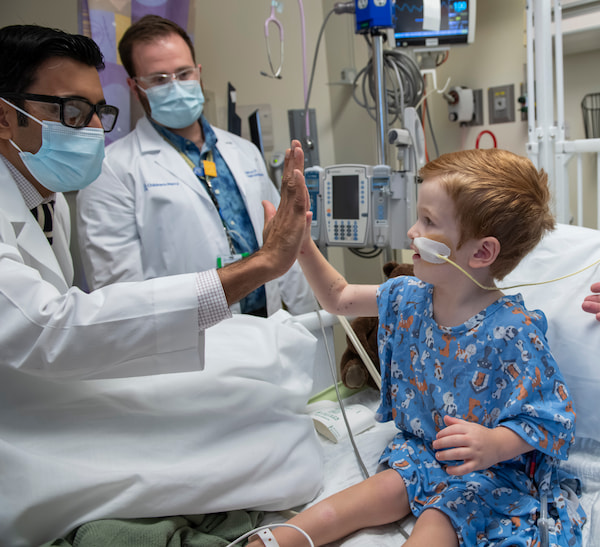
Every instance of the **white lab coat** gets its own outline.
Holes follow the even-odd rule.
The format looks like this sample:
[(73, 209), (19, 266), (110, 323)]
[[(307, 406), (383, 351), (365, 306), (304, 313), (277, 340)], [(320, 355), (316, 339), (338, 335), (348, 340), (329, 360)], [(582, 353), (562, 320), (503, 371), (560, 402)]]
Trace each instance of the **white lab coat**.
[[(272, 353), (269, 367), (261, 372), (244, 368), (259, 337), (252, 336), (239, 348), (242, 353), (223, 373), (218, 365), (202, 372), (198, 340), (198, 300), (194, 273), (134, 283), (114, 284), (89, 294), (70, 287), (49, 244), (28, 208), (4, 163), (0, 161), (0, 436), (0, 543), (14, 547), (37, 545), (55, 539), (77, 525), (94, 519), (177, 515), (256, 507), (283, 508), (310, 500), (320, 486), (320, 459), (310, 417), (302, 412), (311, 386), (308, 377), (298, 379), (297, 364), (283, 369), (279, 357), (282, 349), (272, 336), (277, 330), (264, 328), (263, 347)], [(61, 258), (68, 258), (69, 216), (65, 197), (57, 195), (53, 246)], [(228, 320), (219, 325), (221, 336), (212, 352), (228, 365)], [(279, 424), (277, 430), (268, 430), (283, 443), (266, 442), (263, 424)], [(292, 355), (311, 345), (302, 334), (301, 345), (288, 350)], [(300, 472), (296, 477), (286, 466), (288, 460)], [(260, 446), (245, 450), (254, 439), (260, 440)], [(236, 434), (224, 429), (229, 422)], [(244, 320), (268, 321), (253, 317)]]
[[(84, 377), (141, 375), (168, 371), (201, 369), (202, 335), (198, 333), (198, 304), (194, 274), (140, 283), (108, 287), (90, 295), (70, 287), (73, 273), (68, 246), (70, 227), (68, 206), (62, 194), (57, 194), (55, 209), (54, 242), (51, 248), (36, 220), (28, 209), (15, 182), (4, 164), (0, 162), (0, 322), (0, 345), (4, 362), (18, 369), (50, 377)], [(166, 358), (155, 357), (173, 351), (185, 353), (184, 368)], [(69, 275), (66, 280), (57, 257)]]
[[(203, 271), (216, 267), (217, 257), (229, 254), (229, 248), (220, 217), (206, 191), (183, 158), (152, 126), (146, 117), (138, 121), (136, 129), (108, 147), (103, 172), (97, 180), (77, 195), (79, 241), (87, 283), (92, 289), (117, 281), (146, 279), (166, 275)], [(258, 242), (261, 246), (264, 221), (262, 200), (268, 200), (277, 206), (280, 199), (278, 191), (269, 178), (264, 161), (257, 148), (251, 142), (214, 127), (218, 139), (217, 148), (229, 167), (244, 199)], [(268, 315), (280, 309), (282, 299), (293, 315), (314, 310), (315, 300), (297, 262), (285, 275), (266, 284)], [(231, 311), (240, 312), (239, 303)]]

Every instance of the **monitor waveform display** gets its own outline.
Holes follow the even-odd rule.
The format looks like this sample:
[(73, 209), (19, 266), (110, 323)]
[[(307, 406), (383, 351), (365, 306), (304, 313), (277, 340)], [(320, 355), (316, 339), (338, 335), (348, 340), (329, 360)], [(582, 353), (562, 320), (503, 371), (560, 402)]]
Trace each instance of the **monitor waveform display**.
[(441, 17), (439, 30), (423, 30), (423, 0), (406, 0), (397, 2), (395, 9), (395, 37), (397, 47), (407, 46), (428, 45), (436, 46), (446, 44), (468, 43), (473, 41), (475, 18), (475, 0), (441, 0)]

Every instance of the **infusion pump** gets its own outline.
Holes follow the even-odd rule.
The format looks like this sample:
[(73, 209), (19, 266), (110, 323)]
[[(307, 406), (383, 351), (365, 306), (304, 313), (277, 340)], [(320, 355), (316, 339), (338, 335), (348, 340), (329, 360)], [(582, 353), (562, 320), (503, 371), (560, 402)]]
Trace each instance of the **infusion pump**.
[[(399, 201), (406, 208), (406, 194), (396, 176), (392, 174), (390, 167), (386, 165), (375, 165), (341, 164), (324, 168), (317, 166), (305, 169), (305, 178), (310, 197), (312, 215), (311, 236), (318, 244), (328, 246), (369, 247), (386, 247), (397, 242), (391, 215), (398, 212)], [(400, 230), (400, 235), (405, 231), (405, 214), (401, 214), (394, 226)]]

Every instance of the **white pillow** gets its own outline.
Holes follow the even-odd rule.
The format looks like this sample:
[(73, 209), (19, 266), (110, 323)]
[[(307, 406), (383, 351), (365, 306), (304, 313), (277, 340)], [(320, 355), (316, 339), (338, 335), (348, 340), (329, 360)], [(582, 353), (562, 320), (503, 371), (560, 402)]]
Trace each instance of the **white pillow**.
[[(547, 317), (549, 326), (547, 335), (552, 352), (556, 359), (574, 399), (577, 415), (576, 437), (588, 437), (600, 441), (599, 409), (600, 399), (600, 324), (593, 315), (583, 311), (581, 305), (592, 283), (600, 281), (600, 264), (579, 274), (553, 283), (505, 290), (505, 293), (522, 293), (527, 309), (541, 309)], [(600, 231), (574, 226), (559, 224), (555, 231), (545, 236), (538, 246), (530, 253), (512, 273), (498, 284), (502, 287), (522, 283), (550, 280), (576, 271), (600, 259)]]

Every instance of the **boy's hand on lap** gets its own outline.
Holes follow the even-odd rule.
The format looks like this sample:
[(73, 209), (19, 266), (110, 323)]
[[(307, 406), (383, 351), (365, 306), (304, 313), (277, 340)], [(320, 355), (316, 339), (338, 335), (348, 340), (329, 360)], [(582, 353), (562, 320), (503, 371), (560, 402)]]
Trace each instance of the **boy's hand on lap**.
[(449, 475), (464, 475), (472, 472), (489, 468), (498, 462), (494, 430), (478, 424), (447, 415), (443, 418), (447, 427), (440, 431), (431, 445), (437, 451), (436, 457), (440, 462), (449, 461), (463, 461), (463, 464), (445, 468)]

